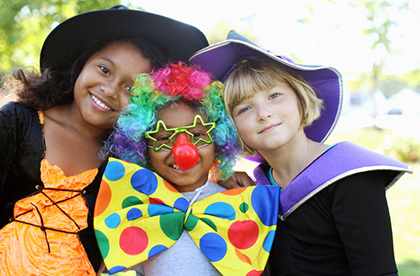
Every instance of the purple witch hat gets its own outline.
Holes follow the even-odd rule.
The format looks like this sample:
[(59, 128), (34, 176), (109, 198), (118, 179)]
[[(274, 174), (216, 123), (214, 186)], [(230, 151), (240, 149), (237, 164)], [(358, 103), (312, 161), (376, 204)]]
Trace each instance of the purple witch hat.
[[(228, 35), (227, 40), (212, 45), (204, 48), (196, 52), (190, 59), (190, 63), (200, 65), (203, 70), (212, 73), (213, 78), (219, 80), (224, 81), (239, 61), (243, 59), (262, 58), (271, 59), (289, 67), (304, 78), (313, 88), (317, 94), (323, 101), (324, 108), (319, 119), (314, 121), (312, 125), (305, 128), (305, 132), (308, 138), (314, 141), (324, 143), (334, 128), (341, 112), (342, 102), (342, 79), (341, 75), (335, 68), (323, 66), (297, 64), (287, 57), (279, 56), (256, 45), (244, 37), (232, 30)], [(261, 163), (267, 162), (258, 152), (256, 155), (247, 157), (247, 159)]]

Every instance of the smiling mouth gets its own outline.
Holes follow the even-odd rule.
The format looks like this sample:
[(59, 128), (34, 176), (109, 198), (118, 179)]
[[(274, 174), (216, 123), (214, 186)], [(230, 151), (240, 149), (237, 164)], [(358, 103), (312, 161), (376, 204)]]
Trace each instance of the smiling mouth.
[(175, 164), (171, 164), (168, 166), (174, 169), (180, 169), (179, 166), (178, 166)]
[(281, 125), (281, 123), (273, 125), (272, 125), (268, 127), (263, 129), (262, 131), (258, 132), (258, 134), (260, 134), (271, 131), (272, 130)]
[(114, 111), (114, 110), (105, 104), (101, 101), (95, 96), (91, 94), (91, 97), (94, 102), (99, 106), (104, 109), (110, 111)]

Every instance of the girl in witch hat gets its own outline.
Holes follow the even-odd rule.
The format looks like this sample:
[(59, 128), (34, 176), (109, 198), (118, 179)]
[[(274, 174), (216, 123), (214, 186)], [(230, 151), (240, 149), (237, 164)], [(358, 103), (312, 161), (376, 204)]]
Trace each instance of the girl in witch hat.
[(18, 101), (7, 104), (0, 109), (0, 188), (0, 275), (95, 275), (101, 263), (101, 259), (92, 226), (94, 206), (101, 178), (106, 161), (97, 154), (111, 131), (120, 113), (128, 103), (134, 76), (160, 67), (169, 60), (186, 60), (192, 53), (208, 44), (203, 34), (195, 27), (158, 15), (117, 6), (110, 9), (93, 11), (75, 16), (58, 25), (49, 35), (43, 44), (40, 61), (40, 73), (18, 69), (12, 74), (19, 82)]

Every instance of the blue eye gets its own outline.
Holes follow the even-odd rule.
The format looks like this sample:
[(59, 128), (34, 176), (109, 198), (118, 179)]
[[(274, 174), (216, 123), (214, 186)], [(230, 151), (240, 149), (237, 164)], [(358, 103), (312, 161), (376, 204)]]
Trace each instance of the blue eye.
[(238, 112), (238, 115), (246, 112), (250, 110), (252, 108), (248, 107), (243, 107), (245, 108), (241, 108)]
[(274, 93), (270, 95), (270, 99), (274, 99), (280, 96), (280, 93), (276, 93), (278, 92)]

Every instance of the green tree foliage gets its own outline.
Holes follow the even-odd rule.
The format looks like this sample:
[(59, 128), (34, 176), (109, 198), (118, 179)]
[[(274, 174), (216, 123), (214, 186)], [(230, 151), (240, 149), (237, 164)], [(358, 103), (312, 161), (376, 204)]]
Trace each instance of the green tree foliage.
[(227, 22), (223, 20), (221, 20), (211, 29), (205, 33), (206, 36), (209, 42), (209, 44), (212, 44), (226, 40), (228, 34), (230, 30), (234, 30), (236, 31), (250, 40), (257, 44), (258, 44), (258, 40), (257, 38), (252, 32), (251, 28), (249, 27), (245, 29), (239, 29), (231, 25)]
[(364, 31), (364, 33), (372, 38), (372, 43), (371, 47), (376, 58), (372, 66), (371, 77), (372, 82), (371, 91), (374, 92), (380, 89), (380, 80), (383, 69), (386, 62), (386, 57), (391, 54), (395, 53), (396, 49), (392, 49), (392, 41), (389, 35), (392, 28), (398, 24), (393, 18), (392, 14), (394, 13), (408, 8), (408, 1), (401, 1), (396, 6), (395, 1), (385, 0), (365, 0), (360, 3), (364, 5), (366, 12), (366, 18), (370, 24)]
[(26, 1), (20, 0), (0, 0), (0, 75), (19, 66), (33, 66), (38, 69), (40, 50), (43, 42), (51, 30), (59, 23), (77, 14), (98, 9), (106, 9), (122, 2), (117, 0), (61, 0), (53, 0), (49, 1), (37, 0)]

